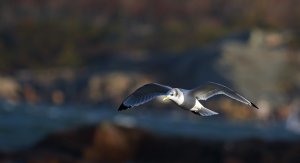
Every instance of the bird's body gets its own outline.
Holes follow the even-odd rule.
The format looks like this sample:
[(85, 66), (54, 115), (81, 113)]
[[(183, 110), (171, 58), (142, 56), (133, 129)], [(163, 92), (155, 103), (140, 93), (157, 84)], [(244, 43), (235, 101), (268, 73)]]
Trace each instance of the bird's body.
[(243, 103), (249, 105), (258, 109), (258, 107), (248, 100), (242, 96), (238, 94), (232, 90), (220, 84), (210, 82), (206, 85), (190, 90), (183, 89), (179, 88), (171, 88), (171, 87), (155, 83), (147, 84), (139, 88), (129, 96), (125, 99), (119, 108), (119, 111), (128, 109), (145, 103), (159, 96), (165, 96), (164, 100), (169, 99), (179, 106), (181, 109), (188, 110), (196, 114), (204, 116), (209, 116), (219, 114), (204, 107), (199, 100), (206, 100), (214, 95), (223, 94)]

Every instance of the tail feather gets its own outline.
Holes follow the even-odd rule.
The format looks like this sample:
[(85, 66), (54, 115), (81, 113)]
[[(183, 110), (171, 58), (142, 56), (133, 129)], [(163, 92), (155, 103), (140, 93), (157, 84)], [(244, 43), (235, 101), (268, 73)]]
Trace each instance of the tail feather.
[(197, 114), (203, 116), (210, 116), (220, 114), (216, 112), (215, 112), (204, 107), (200, 108), (202, 109), (196, 110), (191, 111), (195, 114)]

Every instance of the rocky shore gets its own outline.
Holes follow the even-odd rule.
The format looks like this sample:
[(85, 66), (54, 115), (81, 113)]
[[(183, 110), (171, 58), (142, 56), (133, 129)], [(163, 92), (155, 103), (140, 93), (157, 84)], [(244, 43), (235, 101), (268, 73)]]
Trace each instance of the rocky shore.
[(218, 162), (232, 163), (255, 162), (299, 162), (300, 158), (299, 154), (300, 150), (300, 141), (268, 141), (257, 139), (249, 139), (229, 141), (205, 140), (183, 137), (156, 135), (142, 129), (122, 127), (111, 123), (103, 123), (96, 126), (88, 126), (77, 129), (74, 129), (50, 135), (33, 147), (26, 150), (9, 153), (1, 153), (0, 158), (0, 162), (41, 162), (45, 163), (78, 162), (132, 162)]

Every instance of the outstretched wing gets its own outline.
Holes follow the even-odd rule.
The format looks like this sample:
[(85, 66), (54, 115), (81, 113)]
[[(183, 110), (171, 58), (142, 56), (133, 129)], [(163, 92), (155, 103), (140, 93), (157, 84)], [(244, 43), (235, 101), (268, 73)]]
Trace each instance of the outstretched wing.
[(248, 100), (244, 97), (240, 95), (231, 89), (223, 85), (217, 83), (209, 82), (209, 83), (205, 85), (202, 87), (196, 88), (190, 91), (191, 94), (199, 100), (206, 100), (216, 95), (218, 95), (222, 94), (227, 96), (233, 99), (241, 102), (245, 104), (249, 105), (258, 109), (258, 107), (254, 104)]
[(118, 110), (119, 111), (138, 106), (150, 101), (157, 97), (157, 96), (166, 95), (168, 91), (172, 89), (171, 87), (155, 83), (149, 83), (151, 84), (147, 84), (139, 88), (130, 95), (123, 101)]

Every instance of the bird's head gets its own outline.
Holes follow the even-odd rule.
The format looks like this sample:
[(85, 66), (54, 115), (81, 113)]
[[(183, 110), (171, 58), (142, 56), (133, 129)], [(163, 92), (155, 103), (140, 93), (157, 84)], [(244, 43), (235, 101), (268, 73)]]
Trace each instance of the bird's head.
[(166, 93), (168, 94), (163, 98), (163, 101), (169, 100), (168, 99), (173, 101), (176, 102), (177, 102), (180, 97), (181, 97), (182, 93), (178, 88), (174, 88), (172, 89)]

